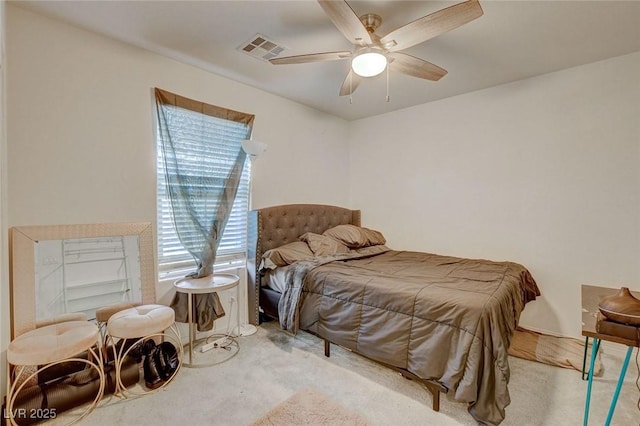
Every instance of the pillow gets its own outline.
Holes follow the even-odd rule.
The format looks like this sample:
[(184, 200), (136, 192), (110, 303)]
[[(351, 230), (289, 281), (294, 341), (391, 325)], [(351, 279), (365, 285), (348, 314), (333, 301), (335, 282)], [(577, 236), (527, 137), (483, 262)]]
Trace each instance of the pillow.
[(324, 256), (349, 252), (349, 248), (340, 242), (332, 238), (318, 234), (308, 232), (299, 237), (301, 240), (306, 242), (315, 256)]
[(324, 231), (323, 235), (337, 240), (341, 242), (351, 249), (355, 249), (365, 247), (376, 245), (382, 245), (386, 243), (386, 240), (382, 234), (378, 231), (353, 225), (344, 224), (346, 225), (339, 225)]
[(275, 269), (276, 267), (289, 265), (300, 260), (310, 259), (314, 257), (314, 254), (306, 243), (302, 241), (296, 241), (267, 251), (263, 254), (260, 269)]

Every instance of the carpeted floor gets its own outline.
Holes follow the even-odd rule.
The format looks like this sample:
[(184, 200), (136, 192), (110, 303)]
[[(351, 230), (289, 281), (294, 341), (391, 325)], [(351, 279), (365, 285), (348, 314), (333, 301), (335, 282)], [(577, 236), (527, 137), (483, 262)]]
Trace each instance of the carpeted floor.
[[(441, 397), (441, 412), (431, 411), (431, 395), (420, 385), (374, 363), (333, 345), (330, 359), (323, 356), (323, 341), (302, 331), (296, 337), (283, 333), (274, 322), (261, 325), (257, 334), (239, 339), (240, 349), (238, 354), (225, 363), (212, 367), (195, 369), (183, 368), (174, 382), (160, 392), (144, 397), (123, 401), (111, 397), (79, 424), (92, 426), (131, 425), (217, 425), (248, 426), (303, 388), (315, 388), (373, 425), (475, 425), (464, 404), (454, 402), (450, 395)], [(506, 411), (506, 419), (501, 425), (555, 425), (582, 425), (586, 385), (579, 372), (510, 357), (511, 371), (510, 389), (512, 402)], [(620, 366), (620, 360), (607, 353), (603, 354), (604, 375), (594, 382), (589, 425), (604, 425)], [(612, 424), (617, 425), (639, 425), (640, 413), (636, 405), (640, 393), (634, 384), (638, 372), (632, 360)]]
[(276, 425), (299, 426), (334, 426), (338, 425), (361, 426), (373, 426), (369, 422), (357, 413), (351, 410), (314, 388), (310, 387), (301, 389), (288, 399), (279, 404), (257, 420), (250, 426), (272, 426)]

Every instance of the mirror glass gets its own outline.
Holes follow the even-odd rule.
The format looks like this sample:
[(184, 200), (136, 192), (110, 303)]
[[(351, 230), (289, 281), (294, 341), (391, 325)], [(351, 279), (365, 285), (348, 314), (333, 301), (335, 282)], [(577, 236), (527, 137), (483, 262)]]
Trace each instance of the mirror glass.
[(95, 310), (100, 307), (124, 301), (145, 303), (155, 303), (156, 274), (153, 257), (153, 241), (151, 223), (138, 223), (34, 226), (12, 227), (10, 235), (11, 294), (12, 338), (34, 329), (38, 322), (44, 322), (65, 313), (85, 312), (90, 319), (95, 318)]
[(42, 321), (67, 313), (84, 312), (90, 320), (95, 319), (95, 310), (101, 307), (121, 302), (142, 302), (139, 254), (139, 237), (135, 235), (121, 236), (38, 241), (34, 243), (36, 310), (36, 322)]

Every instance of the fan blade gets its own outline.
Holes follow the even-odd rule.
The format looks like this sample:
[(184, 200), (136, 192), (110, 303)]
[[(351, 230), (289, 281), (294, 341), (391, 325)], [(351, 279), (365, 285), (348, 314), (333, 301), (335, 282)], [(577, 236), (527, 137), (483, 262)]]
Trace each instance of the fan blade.
[(389, 57), (393, 59), (389, 64), (391, 70), (400, 72), (409, 75), (420, 78), (434, 81), (438, 81), (442, 77), (447, 74), (447, 71), (431, 63), (404, 53), (399, 52), (389, 53)]
[(372, 43), (370, 35), (358, 17), (348, 4), (344, 1), (318, 0), (318, 2), (337, 28), (352, 44), (365, 46)]
[(352, 53), (348, 51), (341, 51), (339, 52), (331, 52), (301, 55), (278, 58), (274, 58), (269, 60), (272, 64), (294, 64), (315, 62), (332, 61), (337, 60), (346, 59), (352, 56)]
[(461, 26), (483, 15), (483, 10), (477, 0), (468, 0), (468, 1), (454, 5), (425, 16), (395, 30), (380, 39), (380, 41), (383, 47), (390, 51), (396, 51), (405, 49), (428, 40)]
[(340, 96), (350, 95), (355, 91), (359, 84), (362, 80), (362, 76), (357, 75), (351, 68), (350, 71), (343, 83), (339, 93)]

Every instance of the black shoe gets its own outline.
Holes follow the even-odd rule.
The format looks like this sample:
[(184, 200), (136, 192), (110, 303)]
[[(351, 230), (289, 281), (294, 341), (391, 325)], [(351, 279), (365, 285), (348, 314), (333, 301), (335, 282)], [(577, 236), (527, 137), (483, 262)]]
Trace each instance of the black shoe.
[(141, 342), (137, 344), (132, 348), (131, 348), (139, 339), (135, 338), (131, 339), (123, 339), (119, 340), (116, 344), (116, 350), (119, 352), (121, 349), (123, 354), (129, 349), (128, 356), (134, 358), (137, 363), (141, 363), (144, 357), (151, 354), (155, 347), (155, 343), (152, 339), (148, 339)]
[(156, 357), (151, 354), (146, 356), (145, 357), (143, 367), (144, 378), (146, 387), (152, 390), (157, 388), (161, 386), (165, 381), (162, 379), (158, 370), (158, 365), (156, 361)]
[(158, 373), (163, 382), (169, 380), (178, 367), (178, 354), (174, 345), (169, 342), (164, 342), (156, 346), (152, 356), (155, 362)]
[(138, 363), (141, 362), (141, 358), (149, 356), (154, 352), (156, 345), (154, 339), (148, 338), (150, 339), (145, 340), (130, 352), (138, 352), (134, 355), (133, 355)]

